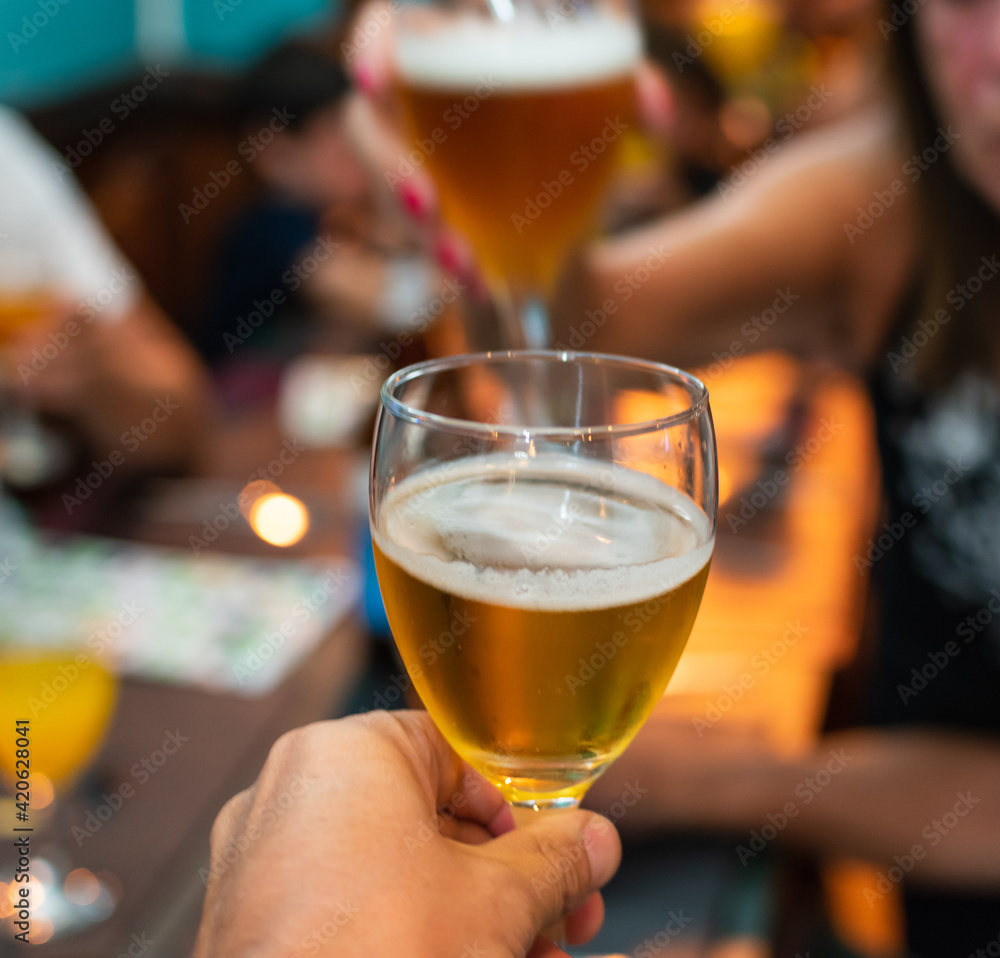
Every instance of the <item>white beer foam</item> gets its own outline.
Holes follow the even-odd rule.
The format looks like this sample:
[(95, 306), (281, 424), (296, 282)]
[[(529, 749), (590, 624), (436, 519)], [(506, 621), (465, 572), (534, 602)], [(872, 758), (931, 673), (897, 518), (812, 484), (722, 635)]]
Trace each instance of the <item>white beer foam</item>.
[(396, 66), (402, 78), (416, 87), (471, 90), (484, 80), (495, 83), (502, 91), (512, 89), (536, 89), (582, 85), (629, 73), (639, 61), (643, 49), (639, 27), (632, 21), (596, 14), (585, 19), (569, 20), (552, 27), (540, 22), (506, 24), (467, 20), (426, 34), (398, 32), (395, 47)]
[[(488, 602), (507, 607), (541, 611), (581, 611), (607, 608), (649, 601), (694, 577), (710, 559), (714, 543), (708, 518), (690, 498), (643, 473), (582, 458), (546, 455), (526, 460), (504, 455), (494, 455), (424, 471), (400, 483), (384, 499), (374, 539), (385, 555), (419, 580), (471, 601)], [(515, 473), (517, 481), (503, 485), (484, 481), (487, 476), (502, 477)], [(575, 491), (564, 488), (566, 478), (575, 483)]]

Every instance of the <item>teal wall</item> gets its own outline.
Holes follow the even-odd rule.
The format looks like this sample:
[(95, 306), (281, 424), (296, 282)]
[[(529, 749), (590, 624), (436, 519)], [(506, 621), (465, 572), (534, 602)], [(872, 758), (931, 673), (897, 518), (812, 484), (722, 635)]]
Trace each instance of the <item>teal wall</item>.
[[(233, 68), (257, 56), (289, 32), (306, 30), (314, 23), (325, 22), (338, 5), (336, 0), (0, 0), (0, 101), (23, 107), (35, 107), (76, 95), (130, 73), (151, 62), (173, 63), (179, 66)], [(159, 21), (137, 31), (137, 8), (150, 12)], [(164, 34), (161, 41), (156, 35), (162, 20)]]

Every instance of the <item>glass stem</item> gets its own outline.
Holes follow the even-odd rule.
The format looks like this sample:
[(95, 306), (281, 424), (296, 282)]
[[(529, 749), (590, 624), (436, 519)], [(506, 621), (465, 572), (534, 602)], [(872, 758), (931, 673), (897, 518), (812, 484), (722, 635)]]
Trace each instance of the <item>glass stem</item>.
[(551, 345), (551, 330), (548, 307), (544, 295), (535, 289), (521, 290), (508, 287), (498, 291), (496, 298), (506, 347), (513, 349), (546, 349)]

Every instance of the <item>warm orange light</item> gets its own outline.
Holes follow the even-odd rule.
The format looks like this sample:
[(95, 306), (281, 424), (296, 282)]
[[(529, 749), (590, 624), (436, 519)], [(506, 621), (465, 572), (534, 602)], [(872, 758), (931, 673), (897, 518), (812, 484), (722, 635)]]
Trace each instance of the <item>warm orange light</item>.
[(249, 523), (251, 510), (258, 500), (269, 494), (281, 492), (280, 488), (273, 482), (265, 480), (253, 480), (243, 488), (238, 498), (238, 503), (243, 516)]
[(728, 470), (720, 466), (718, 469), (718, 501), (720, 505), (726, 503), (733, 490), (733, 480)]
[(63, 888), (66, 897), (73, 903), (79, 906), (85, 906), (93, 903), (99, 896), (101, 889), (100, 883), (93, 873), (84, 868), (77, 868), (69, 873), (66, 877)]
[(36, 945), (45, 943), (52, 938), (54, 931), (53, 921), (45, 917), (32, 917), (31, 921), (30, 936), (31, 943)]
[(307, 508), (298, 498), (282, 493), (272, 493), (263, 496), (256, 500), (250, 509), (249, 522), (255, 533), (265, 541), (276, 546), (285, 547), (293, 545), (302, 539), (309, 527), (309, 518)]
[(40, 810), (46, 808), (54, 801), (55, 795), (54, 788), (50, 779), (42, 773), (36, 772), (30, 776), (31, 793), (30, 805), (33, 810)]

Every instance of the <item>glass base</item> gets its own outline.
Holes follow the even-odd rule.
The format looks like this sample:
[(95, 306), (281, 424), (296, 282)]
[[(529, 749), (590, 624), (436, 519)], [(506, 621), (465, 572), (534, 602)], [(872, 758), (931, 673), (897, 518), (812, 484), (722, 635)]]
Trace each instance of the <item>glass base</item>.
[(554, 798), (539, 798), (515, 800), (509, 800), (508, 803), (514, 811), (521, 809), (529, 812), (573, 809), (580, 805), (582, 797), (561, 796)]
[[(35, 945), (67, 936), (105, 920), (115, 911), (119, 896), (118, 890), (105, 878), (82, 868), (71, 869), (57, 848), (42, 850), (41, 856), (32, 860), (30, 867), (30, 903), (26, 917), (14, 907), (10, 891), (11, 887), (0, 881), (0, 887), (6, 890), (5, 901), (0, 902), (0, 928), (11, 935), (27, 933), (24, 940)], [(22, 923), (26, 919), (28, 923), (27, 930)]]
[(578, 805), (589, 787), (613, 761), (615, 755), (603, 755), (583, 760), (577, 756), (542, 761), (480, 753), (472, 755), (463, 754), (467, 761), (498, 787), (511, 807), (566, 808)]

